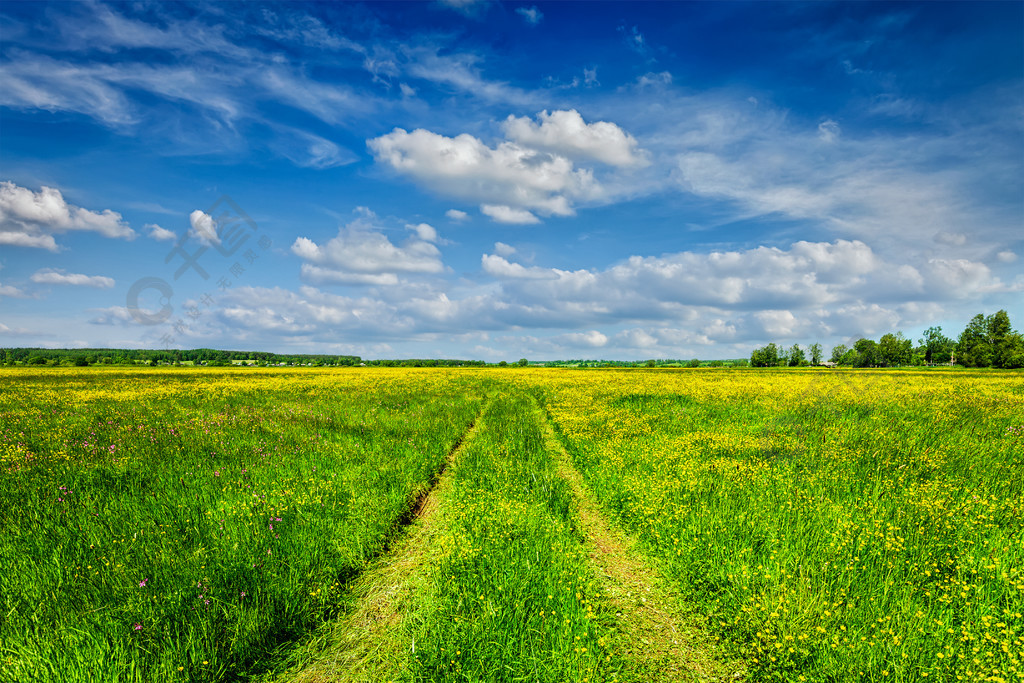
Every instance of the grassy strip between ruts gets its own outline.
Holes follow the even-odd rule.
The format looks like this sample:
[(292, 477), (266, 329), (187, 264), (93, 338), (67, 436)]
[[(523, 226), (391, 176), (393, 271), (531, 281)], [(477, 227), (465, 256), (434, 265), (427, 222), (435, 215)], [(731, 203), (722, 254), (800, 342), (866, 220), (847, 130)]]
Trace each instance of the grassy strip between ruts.
[[(302, 681), (391, 680), (414, 681), (581, 681), (614, 680), (620, 666), (608, 648), (614, 633), (611, 615), (600, 598), (577, 522), (576, 502), (570, 489), (547, 450), (532, 398), (519, 392), (499, 394), (487, 407), (475, 433), (457, 455), (438, 488), (438, 509), (416, 530), (389, 566), (367, 574), (364, 599), (372, 604), (375, 594), (391, 592), (383, 619), (387, 628), (360, 623), (359, 612), (340, 626), (320, 663), (296, 679)], [(372, 655), (354, 662), (332, 648), (349, 649), (358, 637), (372, 642), (353, 646)]]
[(525, 393), (501, 395), (488, 406), (471, 439), (464, 441), (409, 536), (355, 585), (356, 604), (349, 617), (304, 648), (305, 656), (322, 649), (299, 673), (287, 676), (279, 683), (323, 683), (327, 681), (710, 681), (742, 678), (742, 666), (720, 663), (717, 652), (704, 644), (628, 537), (608, 528), (535, 402)]
[(602, 585), (605, 596), (615, 611), (621, 631), (611, 645), (626, 666), (619, 676), (621, 680), (656, 683), (662, 681), (737, 681), (745, 678), (745, 665), (739, 661), (729, 661), (725, 653), (705, 636), (699, 627), (700, 618), (685, 611), (685, 604), (661, 576), (633, 538), (620, 529), (613, 527), (601, 512), (595, 500), (545, 416), (543, 420), (546, 449), (555, 456), (560, 475), (568, 482), (579, 504), (579, 515), (586, 538), (593, 569)]

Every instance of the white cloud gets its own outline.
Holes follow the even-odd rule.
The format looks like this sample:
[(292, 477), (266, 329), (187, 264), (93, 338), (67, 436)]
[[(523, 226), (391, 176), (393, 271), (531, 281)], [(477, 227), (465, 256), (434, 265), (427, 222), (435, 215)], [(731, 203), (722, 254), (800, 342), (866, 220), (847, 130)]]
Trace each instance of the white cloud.
[(409, 75), (427, 81), (440, 90), (454, 90), (485, 101), (505, 103), (520, 106), (534, 106), (538, 98), (538, 94), (522, 90), (503, 82), (487, 80), (481, 73), (477, 64), (482, 60), (479, 56), (470, 53), (440, 54), (437, 46), (424, 45), (416, 47), (406, 47), (404, 51), (405, 69)]
[(12, 328), (3, 323), (0, 323), (0, 335), (7, 336), (17, 337), (34, 336), (38, 336), (37, 333), (24, 328)]
[(637, 80), (637, 85), (642, 88), (650, 87), (665, 86), (670, 85), (673, 80), (672, 74), (666, 70), (658, 73), (649, 72), (641, 76)]
[(174, 241), (178, 236), (172, 231), (164, 228), (156, 224), (147, 224), (143, 227), (149, 230), (148, 236), (153, 239), (159, 241)]
[(297, 237), (290, 250), (303, 260), (302, 275), (307, 282), (322, 283), (381, 285), (395, 285), (399, 283), (398, 273), (436, 274), (444, 271), (438, 248), (432, 243), (438, 239), (437, 231), (426, 223), (406, 226), (414, 234), (399, 246), (394, 244), (374, 225), (375, 215), (367, 211), (358, 219), (339, 229), (338, 235), (322, 246), (305, 237)]
[(301, 130), (285, 127), (273, 127), (274, 136), (270, 143), (271, 149), (299, 167), (318, 169), (327, 169), (354, 163), (358, 157), (352, 152), (325, 138)]
[(501, 257), (509, 257), (516, 253), (516, 248), (501, 241), (495, 243), (494, 248), (494, 252)]
[(478, 138), (468, 134), (448, 137), (423, 129), (410, 132), (400, 128), (366, 142), (376, 159), (437, 193), (480, 203), (484, 213), (502, 223), (537, 223), (536, 214), (566, 216), (575, 214), (574, 204), (581, 202), (597, 203), (609, 200), (613, 194), (597, 181), (591, 168), (576, 168), (574, 160), (597, 161), (622, 168), (635, 168), (647, 164), (646, 153), (638, 147), (637, 140), (614, 124), (604, 120), (587, 124), (576, 110), (539, 113), (537, 123), (528, 118), (509, 117), (503, 124), (507, 140), (492, 148)]
[(1003, 263), (1012, 263), (1016, 261), (1018, 257), (1017, 254), (1012, 251), (1008, 250), (1004, 250), (997, 253), (997, 260)]
[(600, 348), (606, 346), (608, 339), (606, 335), (596, 330), (590, 330), (590, 331), (578, 333), (568, 333), (555, 337), (555, 341), (560, 344), (575, 347), (585, 346), (591, 348)]
[(0, 284), (0, 298), (6, 297), (11, 298), (26, 298), (28, 295), (22, 290), (13, 286)]
[(112, 278), (104, 276), (92, 276), (68, 273), (61, 269), (54, 269), (50, 268), (39, 270), (30, 277), (31, 282), (43, 284), (82, 286), (105, 289), (114, 287), (115, 282)]
[(967, 238), (965, 234), (942, 231), (935, 235), (935, 241), (950, 246), (962, 246), (966, 244)]
[(450, 220), (461, 222), (469, 219), (469, 213), (456, 209), (448, 209), (445, 214)]
[(543, 14), (534, 6), (528, 7), (530, 8), (522, 7), (516, 8), (515, 12), (521, 16), (529, 25), (537, 25), (543, 19)]
[(8, 181), (2, 181), (0, 185), (0, 244), (40, 248), (57, 251), (58, 247), (53, 234), (75, 230), (96, 232), (106, 237), (130, 239), (135, 238), (135, 233), (122, 218), (121, 214), (110, 210), (95, 212), (66, 203), (59, 189), (43, 186), (37, 193)]
[(578, 199), (598, 199), (604, 192), (589, 170), (575, 168), (570, 160), (562, 156), (538, 151), (510, 142), (505, 142), (492, 149), (475, 137), (465, 134), (450, 138), (422, 129), (411, 132), (398, 128), (388, 134), (368, 141), (368, 145), (378, 161), (388, 163), (391, 167), (439, 193), (492, 205), (513, 207), (526, 211), (536, 211), (545, 215), (573, 215), (572, 202)]
[(440, 4), (450, 8), (468, 17), (476, 17), (480, 11), (482, 6), (486, 6), (486, 0), (439, 0)]
[(552, 152), (573, 159), (591, 159), (615, 166), (640, 166), (646, 163), (645, 153), (639, 149), (636, 139), (614, 123), (599, 121), (587, 124), (576, 110), (560, 110), (549, 113), (545, 110), (538, 115), (539, 125), (527, 117), (508, 116), (503, 125), (507, 138), (526, 147)]
[(483, 270), (490, 275), (502, 279), (558, 279), (557, 273), (549, 269), (536, 267), (528, 268), (516, 263), (509, 262), (506, 258), (496, 255), (484, 254), (481, 259)]
[(833, 120), (828, 119), (819, 124), (818, 129), (818, 138), (824, 142), (829, 143), (833, 143), (839, 139), (841, 132), (839, 124)]
[[(674, 179), (684, 192), (719, 201), (718, 209), (736, 221), (756, 217), (806, 221), (809, 229), (827, 229), (840, 238), (865, 240), (884, 252), (896, 248), (920, 258), (928, 253), (982, 259), (1019, 223), (1019, 208), (999, 199), (991, 189), (992, 179), (1011, 177), (1021, 164), (991, 130), (1003, 130), (1012, 114), (1001, 104), (984, 114), (986, 123), (968, 127), (950, 121), (948, 112), (935, 112), (934, 131), (913, 135), (860, 131), (854, 137), (829, 118), (813, 129), (794, 125), (786, 113), (770, 106), (751, 107), (734, 96), (710, 93), (689, 97), (668, 90), (663, 106), (676, 113), (675, 122), (651, 121), (659, 133), (646, 136), (659, 151), (655, 161), (675, 159)], [(966, 225), (970, 227), (970, 239), (958, 246)]]
[(209, 214), (197, 209), (190, 214), (189, 219), (191, 228), (189, 236), (197, 239), (204, 245), (211, 246), (220, 244), (220, 238), (217, 231), (218, 227), (217, 223)]
[(482, 213), (493, 219), (496, 222), (508, 224), (535, 224), (540, 222), (538, 218), (528, 210), (518, 209), (502, 205), (483, 204), (480, 208)]
[(427, 242), (436, 242), (438, 239), (438, 234), (435, 228), (425, 223), (421, 223), (416, 225), (408, 225), (407, 228), (415, 233), (420, 240)]

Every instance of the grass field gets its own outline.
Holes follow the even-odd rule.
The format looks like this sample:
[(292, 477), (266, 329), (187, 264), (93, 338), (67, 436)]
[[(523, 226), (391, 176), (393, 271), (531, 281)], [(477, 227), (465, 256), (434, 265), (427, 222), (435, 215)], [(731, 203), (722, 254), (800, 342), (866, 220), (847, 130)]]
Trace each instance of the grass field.
[[(1012, 372), (940, 373), (798, 370), (450, 370), (0, 369), (0, 681), (417, 680), (611, 681), (616, 680), (887, 681), (1024, 680), (1024, 375)], [(630, 542), (596, 538), (595, 516)]]

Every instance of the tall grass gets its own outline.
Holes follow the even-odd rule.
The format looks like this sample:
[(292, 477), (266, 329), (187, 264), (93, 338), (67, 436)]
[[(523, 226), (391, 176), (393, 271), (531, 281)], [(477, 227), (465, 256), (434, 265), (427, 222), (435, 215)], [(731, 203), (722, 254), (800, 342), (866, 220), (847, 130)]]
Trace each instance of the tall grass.
[(534, 379), (548, 392), (547, 404), (574, 458), (607, 510), (643, 540), (684, 594), (705, 612), (709, 629), (745, 654), (753, 679), (782, 681), (941, 680), (1011, 681), (1024, 679), (1024, 378), (1019, 374), (980, 373), (953, 377), (910, 373), (732, 372), (701, 372), (564, 375)]
[(347, 582), (383, 549), (417, 498), (435, 479), (450, 448), (470, 424), (481, 403), (475, 381), (443, 373), (422, 376), (374, 371), (292, 372), (243, 370), (174, 372), (165, 369), (148, 371), (54, 370), (41, 373), (4, 369), (0, 383), (0, 681), (206, 681), (235, 679), (272, 664), (275, 648), (336, 614)]

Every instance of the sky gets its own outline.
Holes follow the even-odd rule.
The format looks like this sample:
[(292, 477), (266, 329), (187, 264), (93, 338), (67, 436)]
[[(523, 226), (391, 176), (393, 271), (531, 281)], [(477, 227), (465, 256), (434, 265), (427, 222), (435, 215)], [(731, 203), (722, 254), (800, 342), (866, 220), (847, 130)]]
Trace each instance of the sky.
[(1018, 330), (1024, 325), (1024, 2), (862, 3), (488, 2), (460, 1), (405, 3), (0, 3), (0, 346), (198, 348), (357, 355), (367, 358), (558, 359), (741, 358), (767, 343), (831, 346), (898, 331), (913, 339), (935, 324), (954, 338), (974, 314), (1006, 309)]

